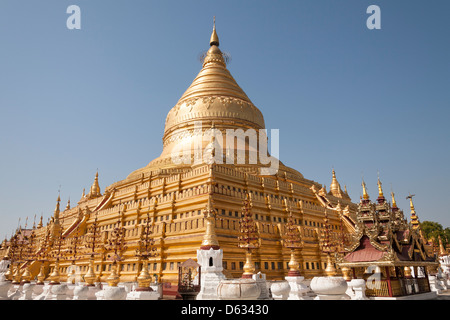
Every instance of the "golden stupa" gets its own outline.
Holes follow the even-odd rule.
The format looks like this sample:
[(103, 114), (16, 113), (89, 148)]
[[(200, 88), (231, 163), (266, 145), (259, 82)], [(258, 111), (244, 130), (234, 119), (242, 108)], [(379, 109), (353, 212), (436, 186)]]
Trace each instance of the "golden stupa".
[[(238, 164), (218, 163), (206, 163), (195, 158), (192, 151), (190, 162), (174, 163), (174, 157), (186, 150), (186, 146), (200, 146), (202, 150), (214, 143), (224, 146), (226, 129), (259, 130), (265, 128), (263, 115), (237, 83), (227, 68), (226, 58), (219, 48), (219, 40), (214, 23), (209, 49), (205, 55), (201, 70), (176, 104), (168, 113), (165, 124), (162, 154), (144, 167), (132, 172), (123, 180), (108, 186), (101, 193), (98, 172), (88, 193), (83, 195), (74, 208), (69, 206), (60, 212), (59, 200), (52, 219), (47, 225), (41, 223), (33, 231), (36, 236), (36, 254), (43, 258), (25, 263), (32, 274), (49, 277), (58, 260), (60, 280), (65, 282), (74, 262), (78, 274), (84, 276), (89, 272), (89, 282), (106, 280), (114, 270), (122, 282), (138, 280), (143, 264), (148, 263), (148, 272), (155, 281), (177, 283), (178, 265), (190, 258), (196, 260), (196, 251), (201, 247), (207, 230), (214, 230), (214, 237), (223, 251), (224, 273), (229, 277), (242, 277), (247, 252), (240, 247), (238, 241), (243, 202), (250, 194), (252, 215), (257, 229), (258, 244), (252, 251), (253, 271), (265, 273), (268, 279), (283, 279), (294, 265), (298, 265), (300, 274), (308, 278), (325, 274), (327, 255), (319, 249), (319, 236), (323, 227), (323, 218), (326, 211), (330, 228), (335, 236), (352, 228), (351, 217), (356, 213), (356, 204), (352, 203), (346, 191), (341, 189), (333, 169), (330, 191), (323, 185), (303, 177), (301, 173), (280, 163), (276, 174), (264, 175), (260, 169), (265, 166), (258, 162)], [(146, 260), (135, 254), (149, 218), (156, 254)], [(70, 257), (63, 248), (58, 259), (54, 258), (52, 245), (59, 235), (65, 242), (76, 236), (81, 239), (77, 258)], [(295, 227), (301, 232), (301, 246), (295, 250), (283, 245), (287, 219), (291, 217)], [(114, 262), (106, 244), (117, 228), (123, 228), (125, 243), (122, 249), (114, 253)], [(231, 150), (223, 148), (223, 155), (236, 154), (251, 147), (247, 142)], [(223, 139), (205, 139), (204, 133), (212, 128), (223, 133)], [(205, 211), (216, 210), (214, 218), (204, 216)], [(94, 246), (92, 238), (98, 240)], [(4, 249), (3, 255), (9, 255)]]

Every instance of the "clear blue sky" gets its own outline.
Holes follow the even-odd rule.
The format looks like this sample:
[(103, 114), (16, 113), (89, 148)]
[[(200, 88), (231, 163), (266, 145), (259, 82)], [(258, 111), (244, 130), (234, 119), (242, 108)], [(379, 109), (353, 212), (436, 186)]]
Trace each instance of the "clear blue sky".
[[(372, 198), (377, 196), (376, 182), (379, 171), (386, 195), (393, 187), (398, 203), (409, 217), (407, 194), (413, 192), (419, 220), (437, 221), (445, 227), (450, 227), (448, 199), (450, 176), (449, 124), (450, 80), (449, 23), (450, 1), (317, 0), (303, 1), (161, 1), (44, 0), (38, 1), (1, 0), (0, 8), (0, 239), (14, 231), (20, 218), (23, 225), (27, 215), (32, 224), (34, 215), (44, 215), (45, 222), (52, 215), (60, 184), (63, 208), (69, 197), (74, 205), (80, 198), (83, 188), (89, 189), (98, 167), (101, 189), (121, 179), (160, 155), (165, 117), (201, 69), (197, 55), (208, 48), (214, 15), (223, 51), (231, 53), (230, 71), (256, 106), (263, 112), (267, 129), (280, 129), (280, 157), (283, 162), (303, 173), (305, 177), (330, 186), (332, 166), (342, 186), (346, 184), (353, 201), (360, 200), (362, 174)], [(368, 30), (366, 8), (373, 3), (381, 7), (381, 30)], [(68, 30), (66, 8), (73, 3), (81, 8), (81, 30)]]

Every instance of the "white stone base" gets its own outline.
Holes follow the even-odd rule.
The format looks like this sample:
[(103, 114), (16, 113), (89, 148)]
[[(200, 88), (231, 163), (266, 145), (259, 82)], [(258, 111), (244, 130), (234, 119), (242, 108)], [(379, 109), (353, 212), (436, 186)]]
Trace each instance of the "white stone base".
[(9, 296), (9, 300), (17, 300), (21, 297), (23, 293), (22, 290), (22, 286), (17, 284), (13, 284), (11, 288), (10, 287)]
[(20, 300), (32, 300), (33, 296), (33, 292), (35, 284), (29, 283), (24, 283), (22, 287), (22, 295), (17, 299)]
[(158, 293), (159, 299), (162, 299), (163, 297), (163, 288), (162, 283), (152, 283), (151, 282), (150, 287), (153, 291)]
[(47, 283), (43, 284), (45, 285), (40, 285), (42, 288), (41, 294), (38, 295), (34, 297), (34, 300), (49, 300), (45, 298), (50, 295), (51, 295), (51, 286)]
[(346, 291), (346, 293), (351, 299), (352, 300), (368, 300), (368, 298), (365, 294), (366, 288), (366, 281), (363, 279), (353, 279), (349, 282), (347, 282), (348, 287)]
[(217, 294), (217, 288), (221, 280), (223, 280), (227, 278), (221, 273), (211, 273), (203, 274), (202, 272), (202, 279), (201, 289), (198, 295), (197, 296), (196, 300), (218, 300), (219, 298)]
[[(102, 291), (103, 295), (99, 295), (102, 297), (102, 300), (126, 300), (127, 296), (126, 288), (122, 287), (115, 287), (107, 286), (109, 287), (105, 287)], [(95, 296), (99, 297), (98, 292)]]
[(129, 293), (128, 292), (126, 299), (127, 300), (158, 300), (159, 298), (159, 293), (154, 291), (133, 291)]
[(10, 281), (0, 281), (0, 300), (9, 300), (8, 292), (10, 291), (12, 285)]
[(446, 280), (442, 275), (438, 275), (436, 281), (437, 286), (443, 291), (449, 290), (448, 289), (447, 284), (445, 280)]
[(78, 284), (73, 290), (73, 300), (88, 300), (87, 297), (89, 289), (89, 287), (88, 287), (83, 284)]
[(436, 276), (430, 275), (428, 277), (430, 288), (430, 290), (439, 294), (442, 292), (442, 288), (439, 283)]
[(261, 290), (255, 280), (251, 279), (226, 279), (221, 281), (219, 285), (217, 290), (218, 292), (219, 300), (257, 300), (261, 294)]
[(316, 300), (351, 300), (349, 296), (345, 294), (343, 295), (325, 295), (319, 294), (313, 299)]
[(271, 299), (270, 294), (268, 287), (268, 284), (266, 280), (266, 275), (259, 272), (258, 273), (253, 275), (252, 278), (252, 279), (256, 281), (256, 283), (260, 289), (260, 294), (257, 300), (269, 300)]
[(310, 286), (311, 288), (317, 296), (313, 300), (350, 300), (350, 297), (345, 293), (348, 287), (346, 280), (341, 277), (314, 277), (311, 282)]
[(66, 300), (67, 298), (66, 291), (67, 293), (67, 284), (63, 283), (59, 284), (57, 284), (49, 285), (50, 289), (49, 293), (45, 296), (44, 300)]
[(291, 288), (288, 281), (284, 280), (273, 280), (275, 281), (270, 281), (270, 289), (272, 296), (273, 300), (286, 300), (288, 299)]
[(32, 299), (35, 300), (36, 300), (36, 298), (40, 296), (43, 292), (44, 285), (42, 284), (35, 284), (33, 288), (33, 292)]
[(71, 283), (73, 282), (67, 282), (66, 285), (67, 286), (66, 293), (66, 299), (69, 300), (73, 300), (74, 296), (74, 290), (77, 286), (78, 285)]
[(97, 300), (96, 293), (100, 290), (98, 287), (85, 285), (84, 283), (81, 283), (75, 287), (73, 293), (73, 300)]
[(450, 287), (450, 279), (449, 278), (445, 278), (444, 281), (447, 288), (447, 291)]
[(96, 292), (95, 293), (96, 300), (105, 300), (104, 297), (104, 290), (99, 290)]
[(287, 299), (288, 300), (311, 300), (314, 299), (306, 294), (309, 290), (309, 289), (305, 283), (304, 285), (304, 277), (300, 276), (286, 276), (285, 278), (288, 283), (289, 283), (290, 289), (289, 295)]
[(222, 273), (223, 269), (222, 264), (223, 253), (222, 249), (215, 250), (211, 248), (212, 249), (206, 250), (197, 250), (197, 262), (202, 266), (201, 275), (201, 288), (195, 300), (218, 300), (219, 298), (217, 293), (217, 289), (219, 285), (220, 281), (225, 280), (226, 276)]

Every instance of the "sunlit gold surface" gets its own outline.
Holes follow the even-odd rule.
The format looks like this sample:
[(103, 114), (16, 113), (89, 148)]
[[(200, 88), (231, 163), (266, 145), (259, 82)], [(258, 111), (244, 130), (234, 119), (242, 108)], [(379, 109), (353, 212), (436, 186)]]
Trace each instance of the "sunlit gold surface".
[(384, 196), (382, 188), (382, 184), (379, 178), (378, 179), (378, 188), (379, 198), (383, 198)]
[(298, 276), (300, 275), (299, 268), (300, 265), (296, 257), (295, 250), (293, 249), (291, 249), (291, 257), (288, 265), (290, 269), (288, 273), (289, 276)]
[(142, 269), (137, 279), (138, 285), (138, 287), (142, 289), (148, 289), (151, 281), (150, 273), (149, 275), (148, 269), (148, 265), (145, 261), (142, 266)]
[(53, 271), (49, 276), (50, 284), (59, 284), (60, 282), (59, 262), (60, 261), (56, 261), (55, 264)]
[(329, 252), (327, 255), (327, 266), (325, 270), (326, 275), (330, 277), (336, 275), (336, 268), (335, 268), (332, 260), (331, 255)]
[(251, 250), (247, 250), (246, 255), (246, 261), (243, 268), (244, 272), (242, 276), (242, 278), (251, 278), (254, 273), (255, 273), (255, 269), (254, 264), (252, 260), (252, 254)]
[(347, 192), (342, 191), (341, 187), (336, 177), (336, 174), (334, 168), (332, 171), (332, 181), (330, 185), (330, 194), (336, 197), (341, 198), (347, 196)]
[(12, 281), (13, 270), (13, 266), (12, 263), (11, 263), (7, 271), (4, 275), (6, 280), (11, 281)]
[(351, 271), (352, 271), (351, 268), (347, 267), (342, 267), (344, 268), (340, 268), (342, 269), (343, 277), (346, 281), (348, 281), (352, 280)]
[(116, 287), (120, 281), (120, 278), (117, 273), (117, 264), (115, 263), (113, 263), (111, 272), (109, 276), (106, 280), (109, 286), (114, 287)]
[(12, 279), (13, 279), (12, 284), (19, 284), (21, 281), (22, 274), (21, 273), (19, 265), (17, 265), (13, 274)]
[(27, 265), (24, 272), (23, 272), (22, 276), (21, 283), (29, 283), (31, 281), (32, 277), (30, 270), (28, 265)]
[(369, 198), (369, 196), (367, 190), (366, 185), (363, 179), (362, 183), (363, 191), (363, 199), (368, 200)]
[(406, 278), (410, 278), (412, 277), (411, 268), (407, 266), (405, 266), (404, 269), (404, 274)]
[(46, 277), (45, 272), (45, 267), (44, 263), (41, 263), (39, 274), (37, 276), (37, 280), (36, 284), (43, 285)]
[(209, 196), (207, 205), (204, 211), (204, 214), (206, 222), (206, 229), (201, 246), (201, 249), (208, 249), (210, 248), (217, 249), (219, 248), (219, 244), (216, 233), (215, 232), (215, 211), (212, 205), (211, 198)]
[(260, 111), (251, 101), (235, 80), (227, 68), (223, 54), (219, 48), (218, 36), (214, 27), (211, 37), (210, 47), (204, 59), (202, 68), (195, 79), (176, 104), (169, 112), (166, 118), (163, 141), (163, 150), (160, 156), (144, 168), (133, 172), (130, 177), (143, 172), (146, 168), (172, 166), (171, 157), (176, 150), (182, 150), (181, 144), (192, 143), (188, 138), (195, 139), (193, 130), (195, 122), (201, 121), (203, 131), (210, 128), (212, 122), (218, 130), (235, 129), (239, 128), (244, 130), (251, 129), (259, 130), (265, 127), (263, 115)]
[(84, 278), (86, 285), (91, 286), (93, 286), (95, 281), (97, 277), (94, 271), (94, 259), (90, 259), (88, 270), (86, 274), (85, 273)]
[(395, 201), (395, 196), (394, 192), (391, 192), (392, 203), (392, 207), (395, 208), (397, 208), (396, 199)]
[[(356, 206), (339, 187), (334, 170), (330, 189), (339, 193), (317, 193), (312, 190), (326, 190), (326, 186), (306, 178), (296, 170), (280, 163), (280, 169), (277, 175), (267, 176), (261, 174), (259, 165), (245, 165), (241, 166), (218, 164), (213, 166), (203, 163), (192, 165), (175, 165), (170, 162), (171, 151), (179, 144), (183, 135), (191, 139), (194, 122), (200, 120), (205, 124), (203, 129), (259, 129), (265, 127), (263, 116), (230, 74), (218, 43), (217, 31), (212, 33), (212, 41), (199, 74), (168, 114), (163, 137), (163, 150), (160, 156), (145, 166), (149, 159), (142, 159), (144, 167), (133, 172), (127, 177), (100, 190), (100, 178), (97, 171), (94, 179), (86, 182), (88, 193), (84, 192), (79, 202), (67, 207), (60, 213), (59, 196), (56, 210), (48, 223), (40, 222), (36, 230), (37, 240), (42, 248), (40, 254), (53, 252), (58, 238), (63, 238), (63, 252), (68, 249), (65, 243), (77, 234), (81, 239), (81, 249), (76, 265), (86, 271), (84, 278), (88, 285), (98, 281), (107, 281), (113, 285), (119, 281), (135, 281), (141, 274), (136, 253), (147, 220), (153, 229), (152, 237), (157, 255), (148, 258), (149, 267), (148, 274), (155, 275), (158, 281), (177, 283), (177, 265), (189, 259), (196, 259), (196, 251), (203, 246), (214, 247), (219, 245), (223, 252), (224, 272), (230, 277), (236, 278), (259, 271), (267, 275), (267, 279), (283, 279), (291, 269), (298, 270), (307, 278), (325, 274), (323, 266), (327, 258), (319, 249), (318, 240), (322, 227), (324, 207), (330, 210), (329, 219), (335, 228), (339, 225), (340, 213), (335, 210), (339, 201), (351, 225)], [(45, 265), (38, 263), (29, 265), (32, 276), (40, 275), (51, 279), (54, 273), (64, 282), (67, 277), (67, 269), (73, 261), (61, 254), (58, 263), (51, 259)], [(240, 244), (238, 237), (242, 235), (239, 224), (242, 202), (250, 195), (255, 235), (251, 245)], [(305, 246), (301, 249), (296, 249), (293, 260), (291, 248), (283, 246), (285, 225), (289, 216), (284, 199), (292, 199), (290, 204), (294, 229), (298, 229)], [(117, 225), (124, 229), (124, 237), (126, 244), (118, 273), (115, 265), (107, 257), (112, 253), (107, 246)], [(148, 128), (142, 128), (149, 134), (160, 134)], [(45, 245), (41, 242), (49, 234), (49, 242)], [(124, 148), (126, 152), (143, 152)], [(112, 278), (108, 281), (110, 265)], [(46, 274), (49, 270), (55, 270), (51, 275)], [(95, 224), (98, 232), (91, 230)], [(61, 276), (57, 271), (61, 267)]]

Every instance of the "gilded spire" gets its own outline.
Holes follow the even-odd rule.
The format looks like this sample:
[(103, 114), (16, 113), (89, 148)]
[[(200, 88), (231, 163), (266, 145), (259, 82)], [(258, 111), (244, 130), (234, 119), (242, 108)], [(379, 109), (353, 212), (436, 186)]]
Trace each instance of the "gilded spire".
[(54, 226), (53, 227), (54, 235), (56, 235), (55, 226), (60, 224), (59, 218), (60, 216), (60, 196), (58, 195), (56, 206), (55, 208), (53, 217), (51, 218)]
[(379, 177), (378, 178), (378, 183), (377, 181), (378, 186), (379, 198), (384, 198), (384, 196), (382, 188), (382, 184)]
[(410, 200), (410, 204), (411, 214), (410, 219), (411, 217), (411, 224), (413, 225), (413, 229), (415, 229), (419, 228), (419, 221), (415, 211), (415, 208), (412, 200), (413, 196), (416, 196), (411, 194), (407, 197), (406, 198)]
[(204, 58), (203, 62), (203, 66), (204, 66), (208, 63), (212, 62), (215, 64), (219, 64), (225, 67), (227, 62), (224, 56), (224, 55), (218, 47), (219, 47), (219, 39), (216, 31), (215, 24), (215, 16), (214, 18), (214, 22), (213, 29), (210, 40), (210, 48), (207, 52)]
[(58, 195), (56, 206), (54, 211), (54, 215), (55, 219), (58, 218), (59, 218), (60, 208), (60, 195)]
[(88, 198), (93, 198), (101, 196), (101, 194), (98, 179), (98, 172), (97, 170), (94, 181), (90, 189), (90, 191), (88, 195)]
[(415, 213), (415, 208), (412, 200), (413, 196), (414, 196), (416, 195), (411, 195), (411, 194), (406, 198), (410, 200), (410, 204), (411, 214), (415, 214), (416, 212)]
[(366, 185), (364, 181), (364, 179), (362, 180), (363, 194), (363, 198), (364, 200), (368, 200), (369, 198), (369, 194), (368, 196)]
[(392, 202), (392, 206), (393, 208), (397, 208), (396, 200), (395, 199), (395, 195), (393, 191), (391, 191)]
[(71, 209), (70, 208), (70, 199), (69, 197), (65, 210)]
[(343, 197), (342, 192), (340, 185), (337, 180), (336, 175), (334, 168), (332, 170), (332, 181), (330, 187), (330, 192), (333, 196), (341, 198)]
[(216, 45), (214, 46), (219, 46), (219, 40), (218, 36), (216, 32), (215, 20), (215, 16), (214, 15), (213, 24), (213, 29), (212, 34), (210, 40), (210, 46)]
[(39, 228), (43, 227), (43, 215), (41, 215), (40, 220), (37, 226), (37, 228)]

